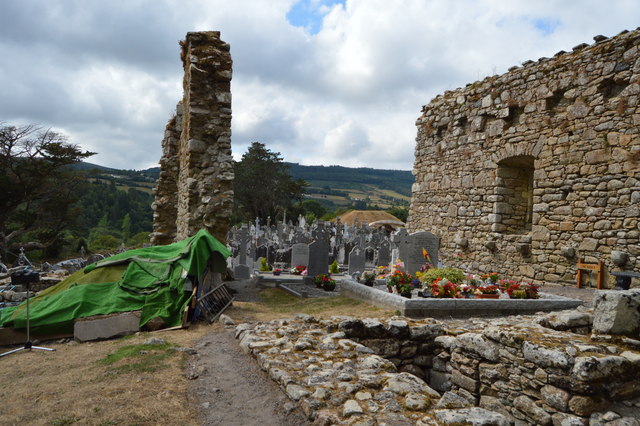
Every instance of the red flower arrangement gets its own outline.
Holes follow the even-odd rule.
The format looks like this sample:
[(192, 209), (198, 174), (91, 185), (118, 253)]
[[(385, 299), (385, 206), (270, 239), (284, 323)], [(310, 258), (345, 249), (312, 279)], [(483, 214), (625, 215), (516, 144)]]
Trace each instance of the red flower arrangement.
[(459, 288), (459, 286), (447, 280), (444, 284), (440, 284), (443, 278), (439, 278), (435, 280), (431, 286), (431, 292), (434, 297), (441, 298), (460, 298), (461, 294)]

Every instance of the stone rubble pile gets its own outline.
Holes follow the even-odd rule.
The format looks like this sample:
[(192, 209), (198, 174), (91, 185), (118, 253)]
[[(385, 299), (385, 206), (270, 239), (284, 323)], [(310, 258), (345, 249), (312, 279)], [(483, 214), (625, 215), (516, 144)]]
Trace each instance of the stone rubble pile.
[[(315, 424), (413, 424), (424, 425), (447, 424), (501, 425), (518, 424), (560, 425), (587, 424), (636, 424), (640, 416), (640, 342), (629, 338), (624, 341), (611, 336), (591, 336), (553, 330), (536, 323), (533, 316), (496, 319), (470, 319), (442, 322), (431, 319), (415, 320), (399, 317), (381, 320), (334, 317), (324, 320), (300, 314), (292, 318), (253, 324), (241, 324), (236, 329), (236, 335), (244, 351), (253, 355), (262, 369), (298, 404)], [(561, 328), (585, 327), (590, 318), (588, 312), (573, 316), (566, 313), (554, 313), (541, 320)]]

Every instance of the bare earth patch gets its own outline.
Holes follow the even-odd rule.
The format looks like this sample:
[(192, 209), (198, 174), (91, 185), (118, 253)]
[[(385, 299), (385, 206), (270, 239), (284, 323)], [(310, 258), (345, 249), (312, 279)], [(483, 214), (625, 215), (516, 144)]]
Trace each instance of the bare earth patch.
[[(306, 424), (306, 419), (286, 398), (280, 389), (259, 369), (254, 360), (242, 352), (234, 338), (232, 329), (225, 329), (220, 325), (196, 324), (185, 330), (145, 333), (113, 340), (80, 344), (49, 342), (41, 345), (54, 348), (56, 352), (24, 351), (0, 358), (0, 398), (3, 402), (0, 424), (67, 425), (73, 424), (106, 425), (165, 424), (198, 425)], [(300, 300), (277, 289), (268, 289), (260, 294), (264, 302), (237, 302), (225, 312), (237, 323), (285, 318), (300, 312), (322, 317), (345, 315), (364, 317), (392, 316), (393, 313), (342, 297)], [(151, 338), (161, 338), (170, 345), (137, 346)], [(197, 354), (193, 355), (169, 349), (168, 346), (196, 348)], [(113, 361), (115, 354), (124, 355), (122, 359)], [(1, 353), (12, 348), (0, 348)], [(190, 380), (186, 376), (196, 377)]]

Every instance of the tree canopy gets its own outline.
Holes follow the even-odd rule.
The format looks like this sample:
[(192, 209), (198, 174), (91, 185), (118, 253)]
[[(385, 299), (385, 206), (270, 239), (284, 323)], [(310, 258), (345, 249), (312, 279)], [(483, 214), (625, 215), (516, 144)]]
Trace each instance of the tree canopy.
[(283, 216), (285, 211), (291, 211), (293, 204), (301, 200), (307, 183), (303, 179), (293, 180), (289, 172), (288, 166), (283, 163), (280, 153), (270, 151), (264, 144), (254, 141), (240, 161), (235, 164), (234, 197), (234, 213), (238, 220), (250, 221), (257, 217), (265, 221), (269, 215), (274, 220)]
[(28, 249), (37, 249), (46, 248), (56, 243), (62, 231), (74, 220), (77, 213), (72, 206), (75, 199), (74, 192), (81, 180), (80, 175), (66, 167), (95, 154), (88, 151), (82, 151), (78, 146), (68, 143), (66, 137), (50, 130), (45, 130), (33, 125), (13, 126), (0, 123), (0, 247), (3, 251), (14, 250), (20, 245)]

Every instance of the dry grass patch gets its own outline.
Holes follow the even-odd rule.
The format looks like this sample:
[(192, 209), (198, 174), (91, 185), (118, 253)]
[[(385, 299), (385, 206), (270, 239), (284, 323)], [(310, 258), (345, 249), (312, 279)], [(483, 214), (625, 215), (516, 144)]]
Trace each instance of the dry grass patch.
[[(196, 425), (198, 419), (196, 409), (188, 393), (189, 382), (183, 374), (186, 359), (189, 355), (174, 351), (171, 347), (193, 347), (197, 341), (207, 333), (219, 331), (220, 327), (199, 323), (187, 329), (152, 333), (144, 333), (113, 340), (85, 343), (47, 343), (42, 346), (56, 348), (56, 352), (22, 351), (0, 359), (0, 399), (3, 403), (0, 424), (59, 425), (144, 425), (154, 424)], [(359, 317), (389, 317), (391, 312), (340, 296), (315, 299), (299, 299), (279, 289), (268, 289), (261, 292), (262, 303), (235, 302), (225, 313), (237, 323), (290, 317), (298, 312), (325, 318), (334, 315), (347, 315)], [(152, 337), (165, 339), (166, 344), (143, 345), (144, 341)], [(1, 353), (10, 348), (0, 348)]]
[[(79, 344), (46, 344), (56, 352), (25, 351), (2, 358), (0, 376), (0, 398), (3, 402), (2, 424), (64, 425), (79, 424), (99, 425), (196, 424), (196, 412), (187, 399), (187, 380), (183, 375), (184, 361), (188, 355), (171, 350), (170, 346), (190, 346), (212, 327), (200, 325), (186, 330), (169, 331), (160, 333), (146, 333), (116, 340)], [(167, 345), (141, 345), (151, 337), (160, 337), (168, 341)]]

